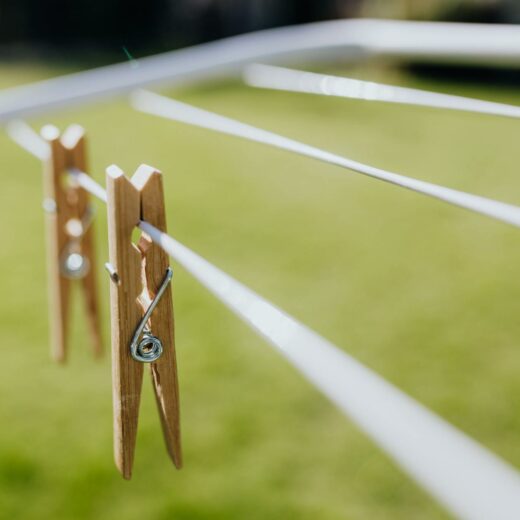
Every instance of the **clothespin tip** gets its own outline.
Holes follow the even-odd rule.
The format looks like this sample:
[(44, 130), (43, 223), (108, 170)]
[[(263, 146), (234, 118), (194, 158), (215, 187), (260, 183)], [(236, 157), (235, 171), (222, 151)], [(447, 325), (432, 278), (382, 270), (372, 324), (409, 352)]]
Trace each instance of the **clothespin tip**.
[(43, 126), (40, 132), (40, 134), (44, 139), (48, 141), (52, 141), (58, 139), (60, 135), (60, 131), (57, 127), (53, 125), (48, 124), (44, 126)]
[(114, 179), (116, 179), (124, 176), (124, 172), (117, 165), (113, 164), (106, 168), (106, 174), (110, 177)]
[(61, 141), (64, 147), (70, 150), (76, 147), (79, 141), (84, 137), (85, 133), (84, 128), (80, 125), (76, 124), (72, 124), (64, 131), (61, 137)]

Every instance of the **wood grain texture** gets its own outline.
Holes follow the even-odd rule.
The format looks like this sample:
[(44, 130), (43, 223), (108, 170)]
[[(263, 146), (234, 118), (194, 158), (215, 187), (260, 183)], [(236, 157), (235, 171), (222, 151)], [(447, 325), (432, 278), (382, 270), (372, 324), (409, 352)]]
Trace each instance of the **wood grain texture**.
[[(81, 281), (85, 307), (87, 323), (91, 339), (94, 357), (100, 357), (103, 351), (102, 340), (102, 330), (97, 287), (97, 261), (95, 252), (94, 233), (94, 224), (91, 225), (81, 239), (80, 245), (82, 255), (88, 260), (90, 267)], [(86, 141), (84, 129), (77, 125), (73, 125), (67, 128), (63, 134), (61, 141), (67, 153), (66, 159), (68, 168), (75, 168), (83, 172), (87, 172)], [(86, 212), (90, 210), (91, 201), (89, 192), (76, 185), (71, 187), (69, 196), (74, 210), (74, 217), (81, 221)]]
[(141, 253), (132, 242), (132, 233), (140, 218), (140, 193), (118, 167), (112, 166), (107, 169), (107, 196), (109, 255), (110, 261), (116, 270), (120, 281), (110, 283), (111, 303), (112, 364), (114, 421), (114, 453), (116, 466), (126, 480), (131, 478), (137, 432), (138, 418), (143, 372), (143, 364), (131, 358), (129, 347), (135, 330), (142, 316), (142, 310), (138, 302), (139, 295), (142, 290), (141, 275)]
[[(52, 127), (45, 127), (42, 131), (42, 135), (49, 144), (51, 152), (48, 160), (44, 162), (43, 178), (44, 182), (44, 207), (47, 207), (46, 212), (47, 269), (49, 304), (49, 312), (51, 357), (58, 362), (65, 362), (67, 354), (67, 337), (69, 318), (70, 281), (62, 276), (60, 270), (60, 258), (68, 239), (65, 230), (65, 224), (69, 220), (71, 213), (63, 183), (62, 178), (66, 162), (66, 152), (59, 138), (59, 131)], [(53, 203), (55, 211), (50, 208)]]
[[(150, 364), (152, 381), (167, 450), (176, 467), (180, 469), (182, 465), (179, 395), (174, 333), (172, 287), (170, 283), (152, 314), (150, 320), (150, 326), (153, 334), (159, 338), (163, 345), (163, 355), (155, 362)], [(141, 194), (141, 218), (166, 233), (166, 221), (162, 174), (150, 166), (141, 165), (132, 177), (132, 181)], [(138, 245), (143, 255), (143, 284), (146, 293), (142, 303), (147, 306), (146, 302), (153, 299), (165, 276), (169, 263), (169, 258), (162, 248), (153, 243), (147, 235), (143, 234)]]

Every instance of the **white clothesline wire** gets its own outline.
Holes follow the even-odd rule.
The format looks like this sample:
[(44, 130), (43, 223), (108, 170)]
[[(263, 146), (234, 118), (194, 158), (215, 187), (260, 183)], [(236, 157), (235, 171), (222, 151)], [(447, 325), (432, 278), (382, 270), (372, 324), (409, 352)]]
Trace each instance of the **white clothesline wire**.
[(6, 129), (9, 137), (21, 147), (40, 160), (43, 161), (47, 160), (50, 153), (50, 148), (46, 141), (41, 138), (39, 134), (32, 129), (29, 125), (22, 120), (13, 120), (8, 123)]
[[(347, 354), (280, 309), (210, 263), (173, 238), (143, 220), (138, 227), (238, 316), (270, 343), (317, 388), (325, 395), (417, 482), (451, 512), (461, 518), (475, 520), (517, 520), (520, 516), (520, 475), (517, 470)], [(106, 202), (105, 190), (85, 173), (76, 171), (74, 175), (80, 185), (95, 196)], [(10, 135), (18, 144), (23, 137), (22, 123), (18, 123), (17, 131)], [(25, 135), (31, 139), (40, 138), (30, 127), (25, 127)], [(29, 151), (38, 149), (34, 144), (23, 147)]]
[(520, 227), (520, 207), (415, 179), (364, 164), (262, 129), (204, 110), (192, 106), (148, 91), (139, 90), (132, 94), (132, 105), (138, 110), (161, 117), (231, 135), (278, 148), (338, 166), (421, 193), (452, 204), (493, 218)]
[(470, 63), (519, 66), (520, 62), (520, 27), (513, 25), (476, 24), (359, 19), (322, 22), (265, 30), (148, 57), (129, 63), (125, 62), (7, 89), (0, 91), (0, 123), (68, 106), (73, 106), (129, 92), (136, 88), (152, 85), (178, 85), (209, 80), (218, 77), (239, 76), (243, 65), (256, 61), (286, 60), (305, 62), (335, 59), (349, 60), (381, 55), (428, 60), (445, 60)]
[(514, 118), (520, 118), (520, 107), (506, 104), (409, 88), (387, 85), (374, 82), (309, 72), (281, 67), (259, 64), (251, 64), (244, 69), (243, 78), (247, 85), (261, 88), (365, 100), (414, 105), (503, 116)]
[(474, 520), (517, 520), (520, 516), (520, 474), (463, 433), (325, 339), (171, 237), (142, 222), (140, 228), (146, 233), (221, 301), (272, 345), (316, 387), (325, 395), (419, 484), (457, 517)]

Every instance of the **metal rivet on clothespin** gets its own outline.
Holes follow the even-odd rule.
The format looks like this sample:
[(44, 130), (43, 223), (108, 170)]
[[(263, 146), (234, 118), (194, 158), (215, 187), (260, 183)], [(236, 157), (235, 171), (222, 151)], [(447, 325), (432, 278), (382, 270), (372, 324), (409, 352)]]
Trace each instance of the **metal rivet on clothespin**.
[(115, 283), (119, 283), (119, 277), (114, 267), (110, 262), (106, 262), (104, 265), (106, 270), (108, 273), (111, 280)]
[(130, 181), (116, 165), (107, 168), (107, 202), (109, 234), (109, 253), (110, 261), (107, 268), (114, 283), (110, 283), (113, 376), (114, 422), (114, 443), (116, 464), (125, 479), (131, 478), (135, 447), (141, 389), (144, 363), (150, 367), (155, 394), (166, 444), (170, 457), (178, 468), (182, 466), (177, 371), (175, 352), (172, 293), (170, 282), (172, 275), (167, 254), (143, 233), (136, 247), (132, 240), (132, 232), (141, 220), (146, 221), (162, 231), (166, 231), (166, 223), (161, 172), (142, 164)]
[(91, 226), (94, 214), (88, 193), (76, 184), (69, 182), (69, 171), (73, 169), (85, 171), (86, 165), (84, 130), (76, 125), (70, 126), (61, 136), (59, 131), (55, 126), (47, 125), (42, 128), (41, 135), (49, 143), (50, 154), (44, 163), (44, 193), (43, 208), (46, 214), (49, 298), (51, 351), (53, 358), (60, 362), (65, 361), (67, 353), (67, 334), (70, 315), (70, 284), (72, 280), (80, 280), (85, 298), (87, 320), (91, 334), (95, 355), (100, 355), (102, 350), (100, 317), (98, 305), (94, 264), (94, 239)]
[(53, 199), (49, 198), (45, 198), (42, 203), (42, 206), (45, 212), (48, 213), (52, 214), (56, 213), (57, 209), (56, 201)]

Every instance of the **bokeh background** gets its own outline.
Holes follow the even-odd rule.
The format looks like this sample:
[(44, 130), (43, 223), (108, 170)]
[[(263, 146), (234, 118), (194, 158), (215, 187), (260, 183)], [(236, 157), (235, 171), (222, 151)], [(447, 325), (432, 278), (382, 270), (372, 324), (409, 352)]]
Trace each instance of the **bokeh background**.
[(474, 22), (507, 23), (520, 22), (520, 4), (515, 0), (365, 0), (150, 0), (144, 2), (137, 0), (48, 0), (44, 2), (36, 0), (0, 0), (0, 43), (4, 44), (0, 52), (18, 59), (22, 53), (35, 56), (52, 55), (57, 59), (76, 62), (80, 57), (101, 60), (120, 60), (123, 45), (133, 54), (140, 55), (163, 51), (247, 32), (280, 26), (347, 17), (365, 17), (415, 19), (430, 19)]
[[(519, 230), (463, 210), (304, 158), (133, 112), (125, 99), (53, 113), (30, 121), (35, 128), (49, 122), (63, 128), (76, 122), (88, 129), (91, 172), (102, 183), (106, 166), (116, 162), (130, 175), (141, 162), (152, 164), (164, 172), (170, 233), (187, 245), (298, 318), (516, 466), (520, 466), (520, 325)], [(66, 367), (53, 365), (49, 358), (40, 164), (0, 133), (1, 213), (3, 228), (0, 258), (2, 361), (0, 365), (0, 518), (13, 519), (325, 519), (440, 519), (447, 515), (307, 382), (178, 266), (174, 266), (175, 316), (181, 395), (185, 468), (177, 473), (167, 458), (150, 386), (145, 379), (133, 480), (123, 482), (112, 462), (112, 413), (109, 354), (101, 362), (92, 361), (78, 294), (71, 333), (70, 361)], [(515, 1), (257, 1), (88, 1), (0, 2), (0, 89), (127, 58), (123, 46), (135, 57), (261, 28), (346, 16), (363, 16), (515, 23), (520, 20), (520, 8)], [(165, 93), (200, 106), (389, 170), (519, 205), (518, 124), (515, 120), (413, 107), (255, 90), (235, 81), (224, 81)], [(520, 104), (516, 70), (429, 66), (377, 59), (364, 64), (308, 64), (316, 70), (510, 103)], [(100, 204), (96, 226), (100, 270), (107, 256), (106, 217)], [(109, 326), (107, 276), (99, 278), (108, 353)]]

